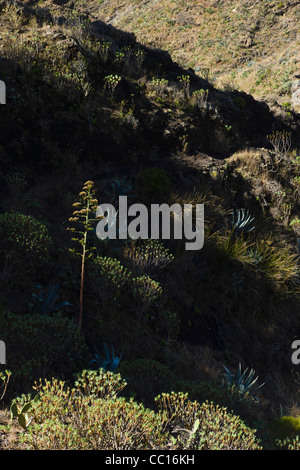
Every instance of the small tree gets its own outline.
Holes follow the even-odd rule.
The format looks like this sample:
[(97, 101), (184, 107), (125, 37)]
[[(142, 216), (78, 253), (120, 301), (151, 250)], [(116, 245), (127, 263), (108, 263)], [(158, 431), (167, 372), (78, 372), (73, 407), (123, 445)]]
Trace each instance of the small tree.
[(81, 225), (82, 229), (79, 230), (72, 227), (67, 229), (77, 234), (78, 235), (71, 240), (78, 242), (82, 247), (82, 251), (78, 252), (74, 249), (70, 249), (70, 251), (80, 256), (81, 256), (81, 276), (80, 299), (80, 305), (78, 321), (79, 328), (81, 327), (83, 306), (83, 297), (84, 275), (85, 262), (92, 254), (93, 247), (88, 249), (87, 246), (88, 232), (93, 230), (94, 222), (99, 219), (92, 217), (92, 213), (96, 212), (98, 205), (98, 201), (95, 196), (94, 181), (87, 181), (84, 185), (82, 190), (79, 194), (79, 201), (74, 203), (73, 205), (76, 209), (73, 213), (73, 217), (69, 218), (69, 222), (75, 222), (77, 225)]

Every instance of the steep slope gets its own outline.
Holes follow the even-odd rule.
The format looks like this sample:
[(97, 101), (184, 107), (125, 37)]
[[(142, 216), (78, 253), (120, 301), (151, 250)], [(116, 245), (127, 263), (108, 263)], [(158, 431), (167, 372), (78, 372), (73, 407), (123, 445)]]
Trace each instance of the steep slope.
[[(6, 137), (10, 141), (13, 122), (20, 126), (20, 133), (14, 134), (10, 152), (27, 142), (29, 134), (30, 159), (41, 152), (49, 152), (42, 147), (51, 145), (38, 137), (41, 132), (49, 137), (52, 133), (56, 146), (65, 146), (64, 140), (75, 127), (81, 154), (88, 154), (92, 158), (99, 154), (98, 141), (100, 135), (103, 142), (100, 152), (118, 160), (121, 152), (127, 156), (151, 153), (155, 147), (157, 155), (166, 156), (177, 153), (183, 138), (190, 153), (204, 152), (220, 158), (247, 146), (269, 146), (266, 136), (275, 130), (290, 129), (293, 133), (293, 143), (297, 145), (299, 121), (299, 116), (284, 108), (273, 111), (265, 103), (254, 100), (252, 96), (236, 90), (218, 90), (207, 80), (173, 62), (168, 53), (139, 45), (132, 34), (127, 34), (97, 19), (90, 4), (82, 18), (72, 2), (45, 2), (24, 7), (11, 5), (2, 17), (3, 42), (2, 79), (7, 82), (8, 104), (6, 110), (12, 110), (12, 121), (4, 115), (3, 127)], [(109, 93), (104, 81), (110, 76), (118, 76), (118, 81), (113, 93)], [(49, 91), (54, 87), (58, 91), (55, 104), (40, 92), (43, 87)], [(29, 109), (25, 96), (28, 92), (27, 86), (32, 90)], [(49, 109), (57, 109), (55, 120)], [(142, 61), (138, 62), (136, 54), (139, 49)], [(21, 113), (19, 125), (14, 116)], [(107, 43), (107, 57), (102, 54)], [(44, 133), (47, 125), (51, 132)], [(29, 130), (32, 124), (37, 131)], [(128, 133), (128, 127), (134, 131)], [(30, 72), (33, 65), (34, 74)]]
[[(299, 71), (299, 4), (297, 0), (279, 2), (275, 0), (252, 1), (226, 0), (188, 1), (152, 0), (142, 1), (130, 0), (126, 2), (119, 0), (90, 2), (93, 13), (99, 18), (121, 29), (135, 33), (138, 40), (147, 45), (162, 48), (170, 52), (172, 58), (185, 67), (191, 67), (202, 76), (208, 77), (221, 87), (241, 89), (258, 97), (270, 97), (282, 103), (289, 103), (293, 78)], [(85, 1), (81, 0), (78, 4), (87, 5)]]
[[(27, 392), (31, 380), (44, 376), (69, 377), (75, 367), (91, 367), (90, 356), (98, 349), (97, 360), (101, 364), (102, 343), (112, 343), (118, 356), (122, 351), (123, 374), (131, 379), (129, 393), (148, 403), (159, 392), (175, 389), (189, 392), (197, 401), (211, 400), (231, 408), (253, 426), (259, 421), (260, 432), (268, 438), (266, 421), (271, 420), (283, 409), (288, 413), (299, 400), (299, 372), (291, 360), (291, 342), (299, 335), (299, 256), (298, 251), (300, 200), (299, 114), (286, 107), (271, 105), (231, 86), (220, 89), (200, 74), (174, 61), (171, 54), (154, 44), (146, 46), (132, 34), (103, 21), (101, 15), (113, 2), (56, 0), (18, 2), (1, 0), (0, 29), (3, 44), (0, 50), (1, 79), (7, 87), (7, 104), (0, 107), (0, 235), (0, 336), (13, 351), (11, 391)], [(94, 187), (99, 202), (117, 202), (119, 194), (129, 194), (131, 201), (142, 202), (148, 208), (152, 203), (205, 204), (205, 243), (203, 249), (195, 252), (185, 251), (184, 240), (164, 240), (157, 250), (151, 241), (109, 240), (103, 243), (89, 230), (88, 241), (91, 257), (86, 264), (82, 325), (79, 338), (74, 319), (78, 319), (81, 259), (68, 249), (76, 244), (67, 228), (78, 221), (79, 208), (84, 203), (88, 187)], [(224, 363), (235, 373), (239, 363), (254, 369), (265, 386), (259, 392), (259, 403), (222, 386)], [(63, 310), (56, 316), (35, 292), (50, 292), (60, 282)], [(165, 3), (143, 2), (144, 11), (155, 13)], [(225, 3), (217, 2), (214, 7), (207, 3), (211, 15)], [(115, 10), (116, 16), (128, 11), (128, 3)]]

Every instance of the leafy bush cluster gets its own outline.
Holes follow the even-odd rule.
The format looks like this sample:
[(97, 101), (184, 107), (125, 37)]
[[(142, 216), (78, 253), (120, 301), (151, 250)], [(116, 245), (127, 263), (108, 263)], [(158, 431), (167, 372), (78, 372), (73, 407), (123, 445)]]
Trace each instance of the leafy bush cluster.
[(96, 292), (98, 292), (101, 298), (101, 295), (111, 299), (116, 300), (120, 295), (123, 287), (129, 281), (131, 277), (131, 273), (123, 266), (119, 260), (115, 258), (107, 257), (96, 256), (93, 260), (93, 266), (92, 271), (90, 277), (93, 278), (93, 284), (95, 287)]
[(30, 256), (34, 258), (42, 259), (48, 255), (51, 244), (51, 238), (45, 225), (38, 221), (34, 217), (16, 212), (0, 214), (0, 234), (2, 242), (1, 245), (1, 250), (14, 252), (16, 257), (20, 257), (20, 260), (23, 261)]
[[(157, 411), (151, 410), (133, 400), (118, 396), (127, 383), (118, 375), (101, 369), (97, 371), (84, 370), (78, 377), (72, 389), (64, 382), (56, 379), (41, 381), (33, 387), (39, 395), (32, 399), (31, 395), (24, 395), (15, 400), (12, 405), (12, 411), (17, 407), (26, 409), (31, 419), (21, 439), (28, 449), (42, 450), (46, 449), (57, 450), (75, 449), (104, 450), (140, 450), (169, 448), (178, 449), (182, 448), (197, 449), (235, 449), (239, 450), (260, 449), (254, 430), (249, 429), (238, 417), (227, 413), (226, 409), (207, 403), (190, 402), (185, 394), (162, 394), (156, 398)], [(192, 433), (196, 419), (200, 423), (197, 430), (186, 443), (186, 435)], [(176, 431), (177, 438), (172, 437)]]
[[(178, 432), (177, 438), (175, 444), (175, 448), (186, 448), (187, 441), (189, 443), (188, 448), (198, 450), (259, 450), (260, 447), (255, 436), (255, 431), (249, 428), (237, 417), (227, 412), (226, 408), (222, 408), (215, 404), (206, 402), (200, 405), (198, 402), (191, 402), (188, 398), (188, 394), (178, 393), (173, 392), (170, 394), (161, 394), (156, 399), (157, 406), (161, 412), (167, 411), (167, 418), (173, 426), (174, 431)], [(199, 423), (197, 431), (191, 436), (191, 432), (197, 419)]]
[(124, 251), (124, 257), (130, 264), (135, 271), (149, 274), (157, 272), (170, 264), (174, 260), (174, 256), (169, 251), (160, 241), (150, 239), (148, 240), (142, 240), (132, 241), (128, 243)]
[(131, 394), (139, 401), (144, 401), (150, 405), (157, 394), (158, 395), (161, 391), (170, 392), (174, 386), (175, 378), (174, 373), (165, 365), (155, 360), (143, 358), (145, 359), (138, 359), (130, 361), (124, 360), (120, 365), (118, 371), (127, 383), (126, 392)]
[(167, 196), (171, 188), (171, 183), (167, 174), (165, 170), (157, 167), (151, 167), (142, 171), (140, 175), (138, 180), (138, 184), (142, 189), (143, 194), (148, 197), (157, 200)]
[(137, 315), (141, 320), (145, 320), (145, 316), (152, 305), (162, 297), (163, 291), (161, 286), (159, 282), (152, 279), (148, 275), (143, 275), (132, 279), (132, 292), (137, 304)]
[(72, 320), (62, 316), (59, 312), (55, 313), (50, 316), (35, 314), (15, 314), (1, 309), (0, 316), (0, 336), (5, 343), (9, 356), (9, 360), (8, 365), (12, 373), (12, 377), (10, 381), (10, 394), (14, 390), (19, 392), (30, 388), (34, 381), (42, 377), (50, 377), (54, 375), (65, 377), (69, 377), (80, 369), (88, 356), (85, 341), (80, 331), (74, 324)]

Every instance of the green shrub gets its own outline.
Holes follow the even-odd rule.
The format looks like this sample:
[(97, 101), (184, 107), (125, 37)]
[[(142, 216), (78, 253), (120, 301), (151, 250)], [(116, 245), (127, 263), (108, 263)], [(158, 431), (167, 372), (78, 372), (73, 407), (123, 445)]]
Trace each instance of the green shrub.
[(104, 297), (115, 300), (120, 296), (123, 287), (131, 277), (131, 273), (123, 266), (119, 260), (114, 258), (97, 256), (97, 257), (93, 259), (93, 265), (90, 274), (92, 285), (96, 293), (100, 297)]
[(132, 279), (132, 292), (137, 304), (137, 315), (140, 321), (146, 321), (147, 313), (150, 308), (162, 295), (162, 289), (159, 282), (152, 279), (147, 275), (143, 275)]
[(135, 398), (142, 401), (145, 401), (149, 404), (153, 403), (154, 398), (160, 393), (171, 391), (175, 378), (173, 373), (164, 365), (157, 361), (150, 359), (143, 358), (131, 361), (123, 361), (119, 368), (119, 372), (126, 381), (127, 385), (126, 391), (134, 395)]
[(127, 401), (123, 398), (116, 397), (116, 394), (123, 385), (120, 376), (102, 371), (98, 375), (92, 371), (85, 371), (79, 376), (74, 388), (70, 389), (64, 382), (53, 379), (40, 384), (35, 388), (39, 394), (39, 400), (34, 403), (30, 412), (33, 419), (22, 439), (28, 449), (45, 450), (45, 449), (58, 450), (72, 449), (77, 450), (126, 450), (153, 449), (161, 447), (167, 442), (167, 435), (163, 434), (163, 422), (160, 415), (131, 400)]
[(79, 375), (75, 383), (77, 390), (81, 393), (88, 396), (92, 395), (98, 398), (111, 398), (115, 397), (123, 390), (126, 385), (126, 381), (122, 378), (120, 373), (114, 373), (101, 368), (96, 371), (92, 370), (83, 370)]
[(146, 197), (158, 199), (162, 198), (168, 195), (171, 188), (171, 183), (169, 179), (165, 170), (157, 167), (147, 168), (148, 169), (143, 170), (139, 176), (138, 183), (140, 187), (142, 192)]
[(34, 423), (29, 428), (23, 440), (27, 445), (29, 449), (42, 450), (65, 450), (69, 449), (76, 450), (141, 450), (157, 449), (166, 442), (167, 438), (162, 434), (160, 417), (152, 411), (145, 408), (131, 399), (128, 403), (124, 398), (110, 399), (95, 399), (89, 400), (83, 397), (76, 405), (80, 412), (74, 409), (68, 415), (66, 420), (52, 419), (47, 419), (40, 424)]
[(60, 313), (49, 316), (32, 315), (26, 314), (24, 315), (14, 314), (7, 311), (0, 311), (0, 336), (6, 345), (7, 355), (7, 362), (12, 374), (10, 385), (10, 390), (21, 391), (28, 389), (34, 381), (40, 377), (48, 377), (56, 374), (63, 377), (70, 377), (84, 364), (88, 357), (84, 341), (78, 329), (71, 320), (62, 317)]
[(279, 449), (286, 450), (290, 450), (294, 451), (296, 450), (300, 450), (300, 438), (298, 435), (293, 439), (291, 439), (287, 438), (282, 441), (283, 440), (276, 440), (276, 444)]
[[(201, 404), (188, 400), (188, 394), (178, 393), (173, 392), (170, 394), (163, 394), (155, 398), (160, 412), (165, 412), (171, 428), (177, 430), (178, 434), (174, 444), (176, 448), (187, 448), (195, 450), (260, 450), (261, 448), (255, 434), (255, 430), (249, 428), (245, 424), (239, 417), (227, 412), (227, 409), (213, 403), (206, 402)], [(199, 420), (197, 429), (191, 436), (191, 432), (195, 427), (195, 423)]]
[(148, 239), (150, 240), (135, 240), (128, 243), (124, 251), (124, 255), (127, 261), (129, 261), (133, 269), (142, 272), (149, 274), (152, 272), (156, 272), (162, 269), (168, 265), (173, 261), (174, 257), (169, 251), (162, 243), (157, 240)]
[[(26, 409), (28, 413), (29, 423), (20, 441), (29, 449), (74, 450), (136, 450), (167, 449), (256, 450), (261, 449), (255, 435), (255, 430), (248, 428), (238, 417), (228, 413), (226, 409), (208, 402), (201, 404), (189, 401), (186, 394), (179, 393), (163, 394), (156, 398), (158, 412), (148, 409), (131, 399), (116, 396), (125, 385), (120, 375), (102, 371), (83, 371), (72, 388), (57, 379), (41, 381), (34, 387), (39, 397), (32, 400), (31, 395), (23, 395), (14, 401), (19, 409)], [(178, 437), (170, 442), (170, 438), (175, 431)]]
[(242, 396), (235, 390), (224, 388), (222, 384), (208, 382), (206, 381), (180, 380), (176, 380), (174, 384), (173, 391), (180, 393), (187, 393), (190, 400), (202, 403), (207, 401), (216, 403), (220, 406), (224, 407), (243, 418), (247, 423), (255, 421), (257, 417), (257, 403), (250, 397), (245, 400), (243, 396)]
[(49, 235), (48, 230), (45, 225), (40, 222), (30, 215), (26, 215), (16, 212), (7, 212), (0, 215), (0, 222), (1, 250), (12, 253), (14, 258), (17, 258), (19, 262), (23, 262), (29, 258), (42, 259), (48, 255), (51, 244), (51, 239)]
[[(33, 387), (36, 393), (33, 401), (31, 394), (23, 394), (12, 401), (16, 403), (19, 408), (24, 407), (27, 403), (31, 403), (30, 415), (38, 425), (46, 420), (63, 420), (72, 409), (72, 405), (79, 402), (81, 397), (86, 397), (89, 399), (115, 399), (120, 392), (127, 385), (120, 375), (100, 369), (97, 371), (85, 369), (78, 374), (72, 389), (67, 385), (65, 381), (55, 378), (36, 381)], [(38, 396), (38, 401), (35, 396)]]
[(195, 105), (196, 106), (197, 106), (201, 109), (203, 106), (207, 104), (208, 94), (208, 90), (200, 89), (195, 91), (194, 91), (192, 95), (193, 101)]
[(270, 432), (274, 439), (282, 440), (288, 438), (292, 439), (293, 438), (300, 434), (300, 417), (284, 416), (279, 419), (273, 420), (269, 425)]
[(105, 87), (109, 89), (110, 93), (113, 94), (115, 89), (120, 82), (121, 81), (121, 77), (117, 75), (109, 75), (104, 78), (105, 86)]
[(69, 424), (51, 419), (47, 419), (41, 424), (34, 423), (28, 429), (27, 433), (20, 437), (21, 444), (25, 444), (26, 449), (33, 450), (87, 450), (88, 446), (85, 439), (80, 436), (79, 431)]

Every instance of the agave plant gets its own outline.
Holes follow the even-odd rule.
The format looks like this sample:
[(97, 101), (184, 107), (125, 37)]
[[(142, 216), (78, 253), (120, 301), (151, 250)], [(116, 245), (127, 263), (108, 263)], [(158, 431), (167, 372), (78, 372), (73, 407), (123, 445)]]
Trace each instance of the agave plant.
[(251, 232), (255, 227), (251, 224), (255, 218), (251, 216), (251, 215), (248, 210), (244, 209), (239, 209), (237, 210), (233, 210), (230, 212), (231, 216), (231, 225), (235, 233), (239, 233), (242, 232), (246, 233)]
[(225, 383), (228, 388), (233, 388), (239, 391), (243, 395), (248, 394), (252, 394), (264, 385), (264, 383), (258, 386), (254, 387), (254, 386), (258, 379), (258, 375), (255, 379), (255, 371), (251, 368), (247, 375), (248, 367), (242, 373), (241, 364), (240, 362), (239, 365), (237, 376), (231, 373), (228, 368), (224, 364), (223, 366), (226, 372), (224, 375), (225, 377)]
[(114, 355), (114, 350), (113, 346), (111, 346), (111, 350), (112, 350), (111, 356), (110, 356), (106, 343), (104, 343), (104, 350), (105, 356), (106, 357), (102, 358), (98, 350), (98, 349), (95, 348), (96, 352), (93, 356), (93, 358), (90, 362), (90, 364), (96, 363), (97, 368), (99, 369), (101, 368), (107, 371), (114, 372), (117, 368), (121, 359), (122, 354), (118, 357)]
[(59, 287), (59, 283), (55, 284), (51, 283), (50, 282), (47, 294), (46, 295), (43, 288), (41, 285), (33, 286), (38, 289), (39, 293), (38, 294), (32, 293), (32, 297), (35, 299), (35, 303), (29, 305), (37, 311), (35, 312), (45, 315), (53, 312), (58, 311), (65, 307), (73, 305), (68, 302), (64, 301), (59, 303), (56, 303), (58, 299), (60, 294)]
[(247, 251), (252, 260), (252, 261), (254, 264), (258, 264), (263, 261), (263, 255), (256, 246), (255, 248), (249, 248)]
[(109, 196), (110, 196), (113, 202), (118, 201), (119, 196), (135, 197), (134, 196), (136, 195), (130, 194), (130, 193), (133, 188), (133, 184), (128, 184), (125, 178), (124, 178), (120, 180), (118, 179), (114, 179), (112, 184), (111, 185), (111, 191), (106, 191), (105, 193)]

